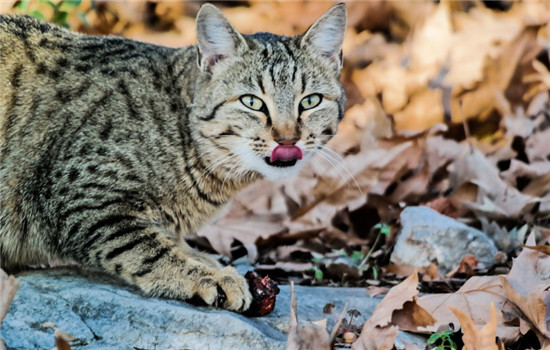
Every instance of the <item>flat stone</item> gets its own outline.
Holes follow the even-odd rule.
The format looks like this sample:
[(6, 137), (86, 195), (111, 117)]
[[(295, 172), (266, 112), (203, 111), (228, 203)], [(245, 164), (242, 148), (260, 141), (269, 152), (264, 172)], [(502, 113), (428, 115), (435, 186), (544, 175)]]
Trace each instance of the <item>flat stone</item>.
[(493, 241), (484, 233), (476, 229), (444, 215), (428, 207), (406, 207), (400, 215), (402, 228), (398, 236), (395, 247), (390, 259), (393, 263), (421, 267), (425, 267), (434, 261), (442, 273), (446, 273), (457, 267), (464, 256), (471, 254), (475, 256), (478, 261), (488, 267), (494, 264), (494, 259), (497, 249)]
[[(281, 286), (274, 312), (264, 317), (250, 318), (228, 311), (195, 306), (179, 301), (143, 297), (138, 292), (105, 277), (67, 269), (53, 269), (21, 273), (18, 277), (20, 286), (8, 313), (0, 328), (0, 334), (9, 349), (54, 349), (53, 329), (43, 327), (44, 323), (51, 322), (58, 328), (79, 339), (70, 343), (74, 349), (94, 350), (99, 349), (177, 349), (272, 350), (285, 349), (290, 307), (290, 286)], [(301, 323), (327, 318), (322, 312), (324, 304), (334, 302), (338, 313), (348, 301), (349, 307), (361, 311), (363, 316), (358, 319), (359, 325), (371, 314), (382, 298), (370, 298), (364, 288), (339, 288), (295, 286), (298, 303), (298, 316)], [(404, 341), (425, 345), (424, 337), (402, 333), (397, 343)], [(329, 317), (329, 326), (336, 322)]]

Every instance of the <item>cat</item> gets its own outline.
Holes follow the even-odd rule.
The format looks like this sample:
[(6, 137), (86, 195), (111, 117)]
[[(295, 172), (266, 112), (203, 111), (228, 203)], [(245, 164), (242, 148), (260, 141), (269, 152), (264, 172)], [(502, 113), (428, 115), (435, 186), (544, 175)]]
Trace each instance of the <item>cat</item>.
[(251, 295), (246, 280), (230, 266), (223, 267), (213, 258), (176, 241), (177, 236), (194, 232), (224, 207), (236, 193), (259, 178), (282, 179), (294, 175), (311, 156), (331, 138), (344, 114), (345, 94), (340, 78), (347, 14), (343, 3), (333, 6), (303, 34), (291, 37), (265, 33), (241, 35), (215, 6), (205, 3), (196, 17), (197, 45), (178, 49), (162, 47), (112, 36), (93, 36), (78, 34), (22, 15), (1, 15), (0, 23), (0, 266), (7, 271), (55, 259), (72, 260), (86, 267), (102, 270), (135, 286), (147, 295), (184, 300), (199, 298), (210, 305), (242, 313), (250, 307)]

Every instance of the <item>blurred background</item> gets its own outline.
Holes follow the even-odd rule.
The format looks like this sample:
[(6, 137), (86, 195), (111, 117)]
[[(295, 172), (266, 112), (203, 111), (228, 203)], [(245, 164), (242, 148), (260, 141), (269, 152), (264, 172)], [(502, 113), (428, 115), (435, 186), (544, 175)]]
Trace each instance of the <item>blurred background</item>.
[[(297, 178), (275, 183), (261, 183), (243, 192), (235, 201), (229, 214), (201, 231), (192, 244), (245, 265), (250, 265), (282, 282), (292, 280), (304, 284), (335, 284), (354, 285), (385, 278), (395, 272), (389, 263), (404, 207), (422, 205), (481, 229), (496, 240), (499, 249), (511, 258), (523, 240), (527, 226), (536, 227), (540, 235), (549, 238), (550, 231), (550, 1), (384, 1), (347, 1), (349, 26), (345, 42), (342, 77), (348, 96), (346, 116), (330, 145), (334, 152), (317, 159)], [(195, 42), (194, 18), (203, 1), (11, 1), (1, 0), (1, 13), (24, 13), (53, 22), (79, 32), (100, 35), (116, 35), (172, 47), (191, 45)], [(237, 29), (244, 33), (267, 31), (288, 35), (302, 34), (334, 1), (219, 1), (213, 3), (220, 7)]]

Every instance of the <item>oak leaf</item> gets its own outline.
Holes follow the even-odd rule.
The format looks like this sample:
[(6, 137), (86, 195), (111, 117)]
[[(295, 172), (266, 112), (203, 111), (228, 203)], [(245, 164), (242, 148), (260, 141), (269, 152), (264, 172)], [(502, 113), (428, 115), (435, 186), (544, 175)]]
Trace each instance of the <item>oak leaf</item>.
[(460, 322), (463, 334), (462, 338), (464, 343), (463, 350), (500, 350), (496, 343), (497, 319), (494, 303), (491, 303), (490, 310), (490, 321), (480, 329), (478, 329), (470, 317), (459, 309), (451, 306), (449, 307)]
[(360, 336), (352, 346), (352, 350), (380, 350), (393, 348), (394, 339), (400, 328), (406, 330), (413, 330), (433, 324), (436, 321), (423, 309), (417, 305), (416, 300), (418, 281), (418, 275), (416, 269), (409, 277), (395, 287), (391, 288), (387, 294), (374, 311), (370, 318), (364, 325)]
[[(514, 261), (511, 271), (506, 277), (500, 277), (504, 292), (506, 296), (514, 306), (521, 323), (521, 330), (533, 329), (538, 337), (540, 343), (544, 346), (550, 345), (550, 329), (548, 329), (548, 322), (550, 322), (550, 280), (541, 277), (538, 270), (539, 266), (539, 251), (531, 249), (526, 246), (535, 246), (535, 236), (532, 232), (527, 240), (525, 248)], [(543, 261), (548, 264), (548, 259)]]
[(460, 328), (460, 322), (447, 306), (452, 306), (461, 310), (467, 314), (479, 328), (488, 321), (487, 305), (494, 303), (497, 309), (497, 319), (498, 325), (497, 334), (501, 339), (508, 340), (515, 340), (519, 334), (519, 328), (506, 323), (507, 319), (504, 316), (502, 310), (508, 310), (507, 303), (507, 298), (504, 294), (500, 280), (500, 276), (474, 276), (467, 280), (465, 284), (455, 293), (437, 294), (432, 294), (423, 296), (418, 299), (418, 304), (431, 314), (438, 321), (432, 326), (426, 327), (425, 331), (434, 332), (449, 330), (449, 324), (454, 332)]

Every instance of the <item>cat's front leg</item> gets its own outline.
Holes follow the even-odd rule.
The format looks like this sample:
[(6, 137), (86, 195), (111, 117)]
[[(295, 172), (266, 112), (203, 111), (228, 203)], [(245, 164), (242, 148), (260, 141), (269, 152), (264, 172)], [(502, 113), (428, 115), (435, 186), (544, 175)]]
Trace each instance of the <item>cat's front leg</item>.
[(241, 312), (248, 310), (252, 300), (248, 285), (244, 277), (238, 274), (234, 268), (230, 267), (221, 268), (214, 266), (203, 259), (198, 259), (197, 254), (181, 249), (168, 239), (153, 229), (144, 228), (125, 237), (107, 242), (99, 250), (90, 249), (88, 255), (91, 261), (95, 261), (100, 267), (134, 285), (150, 296), (187, 300), (198, 296), (208, 305), (219, 307), (234, 311)]

